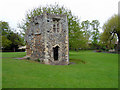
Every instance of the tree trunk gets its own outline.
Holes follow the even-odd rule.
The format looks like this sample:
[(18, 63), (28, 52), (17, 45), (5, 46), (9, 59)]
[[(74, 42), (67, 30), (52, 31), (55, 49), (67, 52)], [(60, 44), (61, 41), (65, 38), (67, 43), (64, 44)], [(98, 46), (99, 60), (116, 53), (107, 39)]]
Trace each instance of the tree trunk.
[(118, 50), (118, 54), (120, 54), (120, 34), (117, 34), (118, 38), (118, 47), (117, 45)]
[(78, 49), (75, 48), (74, 50), (78, 52)]
[(15, 53), (15, 47), (13, 48), (14, 50)]
[(118, 44), (118, 54), (120, 54), (120, 39), (119, 37)]

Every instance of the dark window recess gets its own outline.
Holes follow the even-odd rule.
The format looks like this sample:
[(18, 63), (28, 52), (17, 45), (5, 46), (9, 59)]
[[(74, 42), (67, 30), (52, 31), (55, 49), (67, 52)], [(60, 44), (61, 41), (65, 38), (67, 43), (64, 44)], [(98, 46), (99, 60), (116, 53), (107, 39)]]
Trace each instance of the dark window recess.
[(49, 32), (51, 31), (46, 31)]
[(57, 22), (61, 19), (57, 18), (53, 18), (53, 21), (57, 21)]
[(55, 24), (53, 24), (54, 29), (55, 28)]
[(57, 46), (53, 48), (53, 56), (55, 61), (59, 60), (58, 59), (58, 54), (59, 46)]
[(37, 22), (35, 22), (35, 25), (40, 24)]
[(49, 22), (49, 20), (46, 21)]

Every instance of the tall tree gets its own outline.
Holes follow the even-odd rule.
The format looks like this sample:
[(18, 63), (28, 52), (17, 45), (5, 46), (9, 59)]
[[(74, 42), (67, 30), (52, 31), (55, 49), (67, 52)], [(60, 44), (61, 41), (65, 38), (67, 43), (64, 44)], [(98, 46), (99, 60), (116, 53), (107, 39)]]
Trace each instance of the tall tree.
[(0, 31), (2, 34), (0, 35), (7, 35), (8, 32), (9, 34), (10, 28), (8, 22), (2, 21), (0, 21)]
[(4, 36), (2, 36), (2, 48), (3, 50), (7, 48), (10, 48), (12, 42), (6, 37)]
[[(118, 38), (118, 47), (119, 47), (119, 50), (120, 50), (120, 26), (118, 25), (119, 21), (118, 21), (118, 15), (114, 15), (103, 25), (103, 36), (107, 37), (103, 40), (110, 41), (110, 44), (111, 44), (111, 41), (115, 38), (115, 35), (117, 35), (117, 38)], [(120, 52), (120, 51), (119, 51)]]
[(86, 20), (87, 21), (82, 21), (81, 26), (81, 27), (84, 31), (84, 35), (86, 35), (89, 39), (91, 34), (90, 25), (90, 21)]
[(91, 35), (90, 22), (90, 21), (86, 20), (87, 21), (82, 21), (81, 26), (81, 28), (85, 37), (86, 37), (86, 39), (89, 43)]
[(100, 24), (98, 20), (94, 20), (90, 23), (92, 27), (92, 43), (96, 49), (97, 47), (98, 49), (98, 45), (99, 35), (99, 29), (100, 27), (99, 26)]
[(14, 52), (18, 49), (19, 45), (23, 45), (23, 42), (21, 38), (18, 33), (10, 32), (8, 36), (7, 35), (8, 39), (12, 42), (11, 44), (11, 48)]
[(104, 32), (100, 34), (100, 42), (99, 43), (102, 49), (107, 50), (111, 49), (115, 49), (117, 40), (117, 36), (116, 33), (114, 37), (111, 41), (110, 37), (108, 40), (108, 37), (105, 32)]
[(19, 45), (23, 45), (24, 44), (24, 40), (23, 39), (18, 33), (14, 33), (10, 28), (8, 23), (3, 21), (0, 21), (0, 32), (2, 32), (2, 49), (5, 50), (12, 50), (12, 48), (15, 52), (16, 48), (17, 50)]
[(2, 36), (1, 35), (2, 41), (2, 48), (1, 46), (2, 49), (9, 48), (12, 42), (7, 38), (8, 33), (10, 32), (10, 28), (8, 22), (2, 21), (0, 21), (0, 32)]

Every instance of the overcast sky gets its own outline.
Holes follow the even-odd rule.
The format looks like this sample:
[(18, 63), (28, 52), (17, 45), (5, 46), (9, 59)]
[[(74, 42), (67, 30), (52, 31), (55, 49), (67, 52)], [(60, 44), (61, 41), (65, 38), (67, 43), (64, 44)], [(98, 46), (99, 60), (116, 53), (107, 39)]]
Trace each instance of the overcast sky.
[(11, 28), (18, 29), (17, 26), (17, 24), (21, 22), (21, 20), (25, 18), (26, 11), (29, 11), (27, 10), (32, 9), (36, 7), (43, 6), (51, 4), (55, 4), (55, 2), (59, 4), (60, 6), (64, 5), (67, 8), (71, 10), (74, 15), (79, 17), (80, 21), (86, 20), (90, 20), (91, 21), (96, 19), (100, 21), (101, 25), (100, 23), (101, 28), (102, 26), (105, 22), (106, 21), (113, 15), (116, 14), (118, 14), (118, 3), (120, 0), (1, 0), (0, 3), (0, 20), (8, 22)]

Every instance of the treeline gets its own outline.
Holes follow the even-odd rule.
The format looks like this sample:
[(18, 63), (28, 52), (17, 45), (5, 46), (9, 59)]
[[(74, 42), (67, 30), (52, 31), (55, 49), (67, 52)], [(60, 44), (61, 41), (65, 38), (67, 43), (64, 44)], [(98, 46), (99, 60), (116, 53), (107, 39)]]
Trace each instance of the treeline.
[[(8, 49), (8, 48), (13, 50), (18, 49), (18, 46), (23, 45), (24, 45), (25, 41), (24, 43), (23, 37), (21, 37), (21, 35), (25, 36), (25, 32), (31, 21), (31, 18), (35, 16), (43, 14), (44, 11), (51, 14), (66, 14), (67, 16), (68, 21), (69, 39), (69, 48), (73, 50), (86, 49), (95, 49), (108, 51), (110, 49), (116, 49), (114, 48), (119, 47), (120, 37), (119, 38), (120, 30), (118, 26), (118, 22), (117, 20), (118, 16), (116, 15), (112, 16), (103, 26), (104, 27), (100, 27), (100, 22), (97, 20), (92, 20), (91, 22), (88, 20), (87, 20), (80, 22), (80, 19), (76, 16), (72, 14), (71, 10), (68, 9), (63, 6), (60, 6), (57, 4), (53, 5), (49, 5), (42, 7), (35, 8), (31, 10), (29, 10), (26, 14), (26, 18), (19, 24), (19, 28), (22, 30), (20, 34), (16, 33), (15, 33), (8, 28), (6, 29), (0, 29), (3, 31), (2, 34), (3, 42), (3, 49)], [(99, 31), (101, 28), (103, 31), (101, 34)], [(14, 40), (12, 40), (13, 38), (14, 36)], [(5, 24), (8, 26), (10, 25)], [(5, 34), (3, 34), (4, 33), (5, 30)], [(7, 44), (5, 43), (6, 41), (7, 43)], [(118, 40), (118, 44), (117, 42)]]
[(8, 23), (4, 21), (0, 21), (0, 28), (2, 43), (2, 48), (1, 46), (2, 51), (15, 51), (13, 52), (18, 51), (19, 46), (21, 46), (25, 44), (24, 42), (24, 38), (18, 33), (16, 32), (15, 34), (15, 30), (13, 30), (10, 28)]

